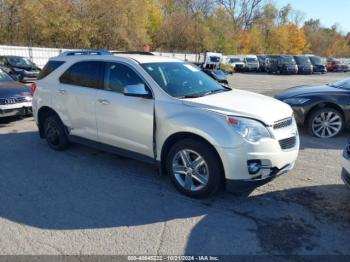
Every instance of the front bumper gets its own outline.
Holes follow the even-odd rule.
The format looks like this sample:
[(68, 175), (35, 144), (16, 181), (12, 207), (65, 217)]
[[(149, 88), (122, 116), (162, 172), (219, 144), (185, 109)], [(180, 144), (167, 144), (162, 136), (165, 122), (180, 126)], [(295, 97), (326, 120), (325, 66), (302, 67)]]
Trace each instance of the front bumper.
[(284, 174), (288, 172), (293, 169), (294, 165), (294, 163), (287, 165), (281, 169), (275, 168), (267, 175), (266, 176), (262, 176), (252, 179), (240, 180), (236, 180), (226, 179), (225, 183), (226, 191), (231, 192), (239, 192), (251, 190), (261, 186), (271, 181), (279, 176)]
[(285, 74), (297, 74), (298, 73), (298, 69), (294, 68), (284, 68), (286, 69), (282, 69), (282, 73)]
[(24, 76), (20, 78), (20, 81), (25, 83), (29, 83), (33, 82), (37, 80), (37, 75), (33, 76), (28, 75), (30, 76), (28, 76), (24, 75)]
[(0, 118), (3, 117), (19, 116), (23, 116), (32, 114), (32, 104), (31, 102), (27, 102), (25, 103), (21, 103), (9, 105), (0, 105)]
[[(255, 144), (246, 142), (235, 148), (226, 148), (218, 147), (216, 148), (221, 158), (224, 167), (227, 190), (230, 191), (239, 191), (257, 187), (266, 183), (272, 180), (278, 176), (287, 172), (293, 168), (297, 158), (299, 149), (299, 137), (297, 133), (293, 135), (287, 127), (287, 132), (281, 130), (281, 134), (284, 133), (285, 137), (279, 137), (275, 139), (271, 138), (267, 139), (263, 139), (258, 143)], [(294, 137), (296, 138), (295, 145), (291, 148), (283, 150), (280, 145), (280, 141), (288, 137)], [(254, 161), (259, 160), (261, 164), (261, 168), (259, 172), (255, 174), (250, 174), (248, 168), (248, 161)]]

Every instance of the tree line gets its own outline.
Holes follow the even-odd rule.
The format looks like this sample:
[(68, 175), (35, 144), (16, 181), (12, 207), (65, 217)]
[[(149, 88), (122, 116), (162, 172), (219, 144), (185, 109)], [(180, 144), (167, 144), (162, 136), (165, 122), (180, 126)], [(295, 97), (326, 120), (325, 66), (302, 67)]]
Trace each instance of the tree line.
[(329, 57), (350, 57), (350, 34), (343, 35), (336, 26), (329, 28), (322, 26), (321, 21), (313, 19), (304, 21), (304, 14), (300, 11), (295, 10), (290, 4), (279, 9), (273, 2), (266, 0), (0, 0), (0, 44), (70, 48), (126, 50), (142, 50), (144, 45), (150, 46), (151, 50), (167, 52), (186, 52), (197, 53), (209, 50), (228, 54), (269, 53), (286, 53), (290, 54), (311, 53)]

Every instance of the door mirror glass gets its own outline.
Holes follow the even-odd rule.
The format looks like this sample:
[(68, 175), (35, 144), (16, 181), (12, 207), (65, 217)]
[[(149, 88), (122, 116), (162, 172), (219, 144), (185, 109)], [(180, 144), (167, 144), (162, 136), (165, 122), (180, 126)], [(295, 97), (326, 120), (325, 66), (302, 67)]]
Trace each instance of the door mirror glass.
[(149, 92), (144, 84), (137, 84), (133, 85), (128, 85), (124, 87), (124, 95), (127, 96), (142, 97), (147, 98), (151, 98), (152, 96), (150, 92)]

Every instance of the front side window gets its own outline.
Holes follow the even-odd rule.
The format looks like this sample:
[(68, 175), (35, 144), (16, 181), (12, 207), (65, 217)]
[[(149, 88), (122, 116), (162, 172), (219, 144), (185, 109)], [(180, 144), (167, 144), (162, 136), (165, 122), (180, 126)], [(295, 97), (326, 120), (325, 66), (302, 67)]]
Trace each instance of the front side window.
[(174, 97), (182, 98), (191, 97), (197, 97), (217, 92), (225, 91), (230, 90), (222, 86), (217, 82), (207, 75), (194, 65), (185, 63), (177, 62), (166, 62), (162, 63), (147, 63), (141, 65), (146, 71), (158, 84), (162, 89), (170, 95)]
[(125, 87), (129, 85), (133, 85), (144, 84), (144, 81), (131, 69), (127, 66), (122, 64), (114, 63), (106, 63), (105, 68), (104, 85), (104, 89), (108, 91), (111, 91), (119, 93), (123, 93)]
[(100, 87), (102, 82), (101, 75), (101, 69), (104, 62), (94, 61), (85, 61), (83, 62), (79, 62), (71, 66), (60, 78), (60, 82), (66, 84), (81, 86), (85, 87), (98, 88)]

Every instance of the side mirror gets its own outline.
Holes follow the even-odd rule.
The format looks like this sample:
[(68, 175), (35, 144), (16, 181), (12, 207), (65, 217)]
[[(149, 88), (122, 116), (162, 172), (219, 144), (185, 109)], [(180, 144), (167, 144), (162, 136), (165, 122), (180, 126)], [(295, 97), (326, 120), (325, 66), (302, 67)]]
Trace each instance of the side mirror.
[(152, 96), (152, 95), (147, 89), (144, 84), (138, 84), (134, 85), (129, 85), (124, 87), (124, 95), (127, 96), (140, 97), (147, 98), (151, 98)]

